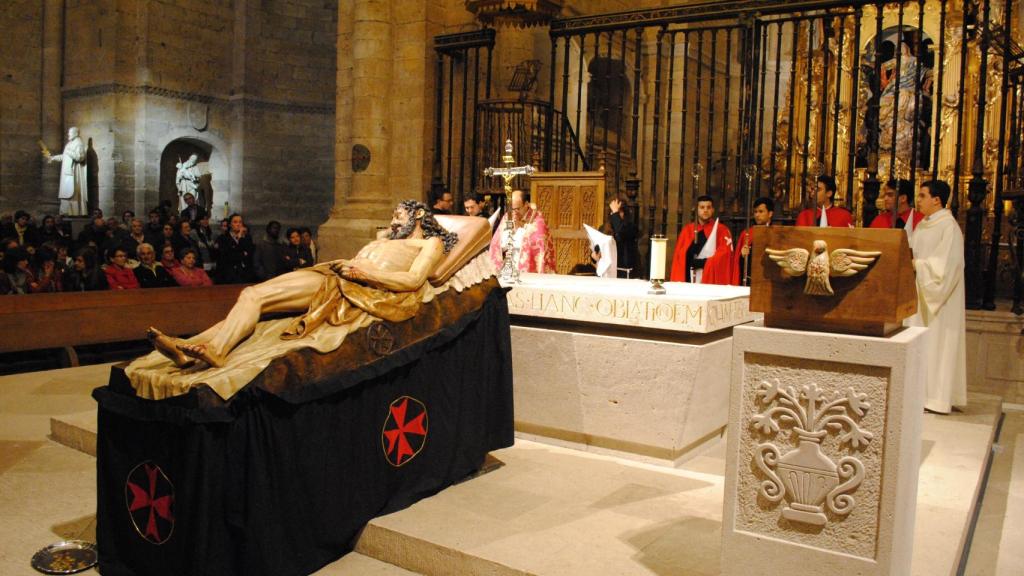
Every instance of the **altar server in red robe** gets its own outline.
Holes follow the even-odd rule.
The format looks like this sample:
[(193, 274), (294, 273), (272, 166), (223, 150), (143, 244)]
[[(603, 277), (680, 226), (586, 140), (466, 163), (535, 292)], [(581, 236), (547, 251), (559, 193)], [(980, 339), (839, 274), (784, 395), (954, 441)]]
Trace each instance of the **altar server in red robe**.
[(715, 210), (713, 199), (709, 196), (697, 197), (696, 221), (686, 225), (680, 232), (675, 249), (670, 277), (671, 281), (726, 285), (732, 282), (732, 239), (727, 225), (720, 225), (718, 219), (713, 219)]
[[(750, 268), (748, 261), (752, 240), (750, 227), (741, 233), (739, 240), (733, 252), (733, 268), (732, 285), (750, 286), (749, 277)], [(767, 197), (760, 197), (753, 202), (753, 215), (754, 225), (765, 227), (770, 225), (773, 217), (774, 203), (772, 199)]]
[[(892, 217), (893, 207), (897, 199), (899, 208), (895, 227), (906, 230), (909, 241), (913, 239), (913, 232), (924, 217), (923, 213), (914, 209), (913, 200), (914, 191), (912, 183), (907, 180), (890, 180), (883, 188), (883, 196), (885, 211), (879, 213), (871, 223), (869, 228), (893, 228)], [(907, 221), (912, 221), (912, 225), (908, 226)]]
[(837, 189), (835, 179), (828, 175), (818, 176), (816, 184), (817, 204), (817, 209), (808, 208), (800, 212), (796, 221), (796, 226), (815, 227), (838, 227), (842, 228), (853, 227), (853, 221), (852, 214), (844, 208), (834, 206), (834, 200)]

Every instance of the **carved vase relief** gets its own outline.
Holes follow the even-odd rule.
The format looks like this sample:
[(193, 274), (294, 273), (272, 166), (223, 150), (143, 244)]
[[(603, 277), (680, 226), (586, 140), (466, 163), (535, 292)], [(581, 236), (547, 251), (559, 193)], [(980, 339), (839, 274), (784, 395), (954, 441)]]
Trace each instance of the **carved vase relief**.
[(750, 426), (764, 437), (775, 437), (786, 427), (798, 438), (798, 447), (783, 454), (775, 444), (768, 442), (761, 443), (754, 449), (754, 462), (764, 478), (758, 489), (759, 496), (772, 503), (787, 501), (781, 513), (788, 521), (823, 527), (828, 521), (825, 511), (841, 516), (848, 514), (857, 503), (852, 494), (864, 480), (865, 468), (861, 460), (853, 456), (844, 456), (836, 462), (821, 451), (821, 441), (830, 434), (839, 435), (840, 446), (848, 446), (852, 452), (865, 448), (874, 436), (871, 432), (861, 427), (859, 422), (871, 407), (866, 395), (849, 388), (844, 392), (826, 394), (815, 384), (783, 387), (777, 378), (772, 382), (762, 380), (755, 394), (756, 400), (763, 410), (751, 417)]

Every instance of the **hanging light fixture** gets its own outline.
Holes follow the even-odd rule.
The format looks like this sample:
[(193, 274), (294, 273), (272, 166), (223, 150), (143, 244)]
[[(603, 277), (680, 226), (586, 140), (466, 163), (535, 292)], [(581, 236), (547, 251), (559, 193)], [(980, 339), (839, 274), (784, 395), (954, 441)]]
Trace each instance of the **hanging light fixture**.
[(503, 26), (511, 26), (519, 28), (527, 28), (538, 25), (546, 25), (561, 12), (565, 0), (466, 0), (465, 4), (468, 11), (474, 14), (480, 22), (486, 26), (498, 27)]

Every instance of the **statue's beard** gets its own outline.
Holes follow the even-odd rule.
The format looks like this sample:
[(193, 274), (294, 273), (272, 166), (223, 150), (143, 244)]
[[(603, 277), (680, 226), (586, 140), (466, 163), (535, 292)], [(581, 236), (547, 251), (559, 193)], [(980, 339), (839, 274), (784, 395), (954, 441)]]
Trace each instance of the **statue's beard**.
[(404, 239), (410, 238), (415, 228), (416, 223), (415, 219), (410, 219), (406, 224), (399, 226), (392, 226), (389, 236), (389, 240)]

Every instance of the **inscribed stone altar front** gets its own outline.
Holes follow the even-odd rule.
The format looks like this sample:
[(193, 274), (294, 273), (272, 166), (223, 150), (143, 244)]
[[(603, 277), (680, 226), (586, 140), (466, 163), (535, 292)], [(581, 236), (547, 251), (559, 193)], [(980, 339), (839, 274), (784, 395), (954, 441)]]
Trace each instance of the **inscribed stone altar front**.
[(513, 316), (527, 316), (602, 324), (695, 333), (709, 333), (751, 321), (755, 317), (749, 310), (749, 289), (744, 287), (700, 285), (681, 283), (665, 283), (667, 293), (663, 295), (651, 295), (647, 293), (649, 285), (646, 281), (589, 277), (534, 274), (524, 274), (508, 294), (509, 309)]

